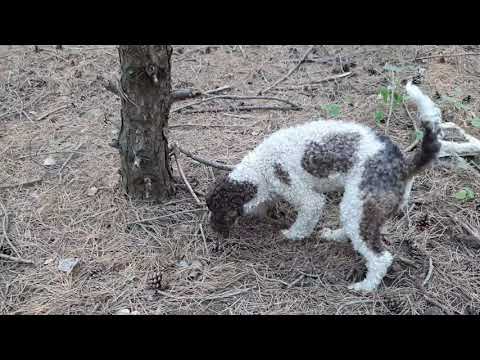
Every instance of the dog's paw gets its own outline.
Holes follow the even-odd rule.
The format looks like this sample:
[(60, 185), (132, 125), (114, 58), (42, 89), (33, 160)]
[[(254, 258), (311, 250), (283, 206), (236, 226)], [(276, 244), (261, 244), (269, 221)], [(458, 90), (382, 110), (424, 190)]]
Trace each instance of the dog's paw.
[(326, 227), (321, 230), (320, 234), (320, 238), (326, 241), (344, 242), (348, 242), (348, 238), (343, 229), (339, 229), (333, 230), (329, 228)]
[(281, 233), (283, 236), (285, 238), (292, 241), (298, 241), (304, 239), (305, 237), (300, 234), (293, 232), (288, 229), (284, 229), (286, 230), (281, 230)]
[(348, 286), (348, 289), (356, 292), (365, 293), (370, 293), (376, 290), (376, 286), (375, 286), (369, 282), (368, 282), (364, 280), (359, 282), (358, 282)]

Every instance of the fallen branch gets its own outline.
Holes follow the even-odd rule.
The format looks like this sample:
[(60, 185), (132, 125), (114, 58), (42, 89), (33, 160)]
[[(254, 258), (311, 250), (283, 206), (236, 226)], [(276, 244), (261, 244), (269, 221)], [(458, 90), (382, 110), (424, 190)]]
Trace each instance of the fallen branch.
[(68, 105), (63, 105), (53, 109), (43, 114), (36, 119), (36, 121), (38, 121), (42, 120), (52, 114), (59, 111), (69, 107), (70, 105), (66, 104)]
[(171, 96), (171, 101), (174, 102), (181, 101), (186, 99), (195, 98), (200, 96), (204, 94), (200, 91), (195, 89), (180, 89), (172, 91)]
[(301, 109), (301, 107), (287, 100), (279, 98), (274, 97), (254, 96), (245, 96), (223, 95), (217, 95), (219, 96), (214, 96), (207, 98), (179, 107), (175, 109), (171, 110), (172, 113), (181, 111), (181, 110), (192, 106), (201, 104), (209, 101), (222, 99), (231, 100), (256, 100), (254, 99), (263, 100), (269, 100), (281, 102), (288, 104), (292, 109), (297, 110)]
[(200, 124), (193, 124), (189, 123), (187, 124), (183, 124), (169, 125), (169, 129), (181, 128), (185, 127), (210, 128), (239, 128), (252, 127), (249, 125), (220, 125)]
[(184, 149), (177, 144), (178, 145), (175, 145), (179, 151), (188, 157), (196, 161), (212, 167), (214, 167), (223, 170), (229, 171), (233, 170), (234, 167), (229, 165), (221, 164), (217, 162), (205, 159), (195, 155)]
[(409, 152), (413, 150), (421, 141), (421, 137), (420, 139), (417, 135), (417, 131), (418, 133), (420, 131), (417, 124), (415, 120), (408, 109), (407, 105), (404, 100), (403, 103), (403, 105), (406, 111), (408, 116), (411, 120), (415, 130), (415, 134), (416, 134), (415, 139), (412, 144), (411, 144), (406, 148), (404, 150), (405, 152)]
[(302, 89), (309, 86), (319, 84), (325, 82), (333, 81), (336, 80), (348, 77), (354, 74), (352, 73), (354, 72), (347, 72), (340, 74), (331, 76), (321, 79), (317, 80), (313, 80), (307, 83), (303, 83), (298, 85), (280, 88), (278, 89), (281, 90), (298, 89)]
[(263, 90), (262, 90), (258, 93), (259, 95), (265, 93), (270, 90), (276, 86), (280, 83), (284, 81), (292, 74), (296, 71), (305, 60), (307, 57), (313, 50), (315, 46), (313, 45), (309, 47), (309, 48), (304, 54), (299, 62), (284, 76)]
[(480, 53), (478, 52), (475, 52), (471, 53), (467, 53), (447, 54), (438, 54), (427, 56), (420, 57), (416, 57), (415, 56), (414, 61), (421, 60), (436, 58), (447, 57), (452, 57), (471, 56), (476, 56), (480, 55)]
[(200, 211), (208, 211), (204, 208), (200, 208), (202, 209), (197, 208), (197, 209), (190, 210), (186, 210), (173, 213), (159, 216), (151, 218), (142, 219), (135, 221), (129, 222), (125, 225), (127, 226), (149, 222), (171, 217), (173, 216), (182, 214), (195, 212)]
[(204, 109), (185, 111), (181, 112), (184, 114), (207, 113), (231, 112), (234, 111), (242, 112), (243, 111), (248, 112), (258, 110), (262, 110), (285, 111), (297, 111), (301, 109), (289, 107), (275, 106), (240, 106), (238, 107), (224, 107), (216, 108)]
[(34, 262), (29, 260), (24, 259), (20, 257), (9, 256), (9, 255), (4, 254), (0, 253), (0, 259), (3, 259), (12, 261), (22, 263), (30, 264), (34, 264)]
[(68, 163), (73, 157), (78, 150), (82, 147), (84, 143), (82, 143), (76, 148), (75, 148), (74, 152), (71, 153), (67, 159), (63, 164), (59, 170), (58, 169), (57, 175), (60, 175), (63, 170)]
[(427, 284), (431, 277), (433, 272), (433, 262), (431, 257), (429, 257), (429, 269), (427, 273), (426, 277), (421, 285), (424, 286)]
[(197, 196), (191, 186), (183, 171), (183, 170), (178, 161), (178, 147), (174, 145), (173, 149), (173, 153), (175, 161), (181, 177), (188, 189), (192, 196), (195, 200), (198, 205), (200, 206), (204, 205), (202, 203)]
[(246, 289), (242, 289), (227, 291), (217, 294), (206, 295), (192, 296), (177, 296), (160, 290), (156, 290), (156, 293), (177, 300), (198, 300), (201, 302), (209, 300), (213, 300), (226, 298), (234, 296), (250, 291), (252, 289), (248, 288)]
[(294, 286), (299, 282), (305, 278), (305, 275), (303, 274), (300, 276), (292, 282), (287, 285), (286, 288), (288, 289)]
[[(0, 206), (2, 210), (3, 214), (2, 225), (3, 237), (7, 242), (11, 248), (20, 259), (20, 254), (16, 248), (10, 240), (7, 233), (9, 224), (8, 223), (9, 220), (7, 210), (2, 201), (0, 201)], [(3, 239), (1, 244), (3, 245)]]
[[(175, 102), (207, 95), (213, 94), (227, 90), (231, 89), (231, 86), (225, 86), (218, 88), (214, 89), (203, 92), (197, 89), (181, 89), (173, 90), (171, 94), (171, 103)], [(119, 97), (121, 97), (121, 93), (118, 86), (120, 80), (116, 79), (103, 79), (102, 81), (104, 88)]]
[(8, 185), (2, 185), (1, 184), (0, 189), (3, 189), (15, 187), (19, 187), (23, 186), (25, 187), (33, 185), (42, 181), (43, 179), (41, 178), (37, 178), (35, 179), (20, 183)]

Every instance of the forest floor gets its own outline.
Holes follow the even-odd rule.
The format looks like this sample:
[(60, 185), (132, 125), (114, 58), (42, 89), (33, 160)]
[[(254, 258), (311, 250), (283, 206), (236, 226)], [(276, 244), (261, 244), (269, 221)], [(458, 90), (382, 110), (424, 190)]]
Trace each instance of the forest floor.
[[(227, 239), (220, 241), (207, 225), (205, 207), (197, 205), (188, 191), (180, 186), (175, 197), (163, 205), (130, 200), (120, 191), (118, 170), (120, 165), (118, 151), (110, 146), (120, 124), (120, 100), (104, 87), (102, 79), (119, 75), (118, 53), (115, 46), (64, 46), (63, 51), (45, 44), (37, 54), (31, 46), (0, 47), (0, 254), (0, 314), (360, 314), (478, 314), (480, 310), (480, 243), (469, 234), (468, 227), (479, 230), (480, 190), (478, 163), (461, 168), (440, 162), (415, 179), (408, 212), (388, 221), (385, 231), (386, 244), (397, 259), (376, 293), (364, 295), (347, 290), (347, 286), (365, 275), (364, 261), (350, 246), (324, 242), (316, 235), (307, 241), (289, 243), (282, 240), (276, 222), (242, 219)], [(200, 99), (191, 99), (173, 104), (170, 119), (170, 140), (205, 158), (234, 165), (264, 137), (278, 129), (321, 117), (354, 120), (386, 132), (405, 150), (415, 139), (415, 107), (402, 105), (403, 82), (413, 76), (442, 109), (444, 121), (451, 121), (480, 138), (477, 116), (480, 110), (480, 46), (317, 46), (307, 55), (306, 60), (285, 80), (263, 94), (299, 105), (299, 111), (277, 100), (211, 100), (179, 110), (175, 110)], [(206, 91), (228, 86), (220, 95), (255, 95), (288, 73), (302, 58), (310, 46), (217, 46), (188, 46), (173, 46), (172, 79), (174, 89), (194, 88)], [(179, 162), (202, 202), (209, 186), (220, 172), (180, 155)], [(331, 195), (320, 226), (337, 227), (339, 194)], [(284, 203), (277, 208), (289, 223), (296, 214)], [(79, 261), (70, 273), (58, 268), (65, 259)], [(389, 102), (387, 87), (396, 83), (397, 96)], [(156, 289), (151, 288), (148, 279), (157, 278)], [(454, 197), (463, 189), (464, 200)]]

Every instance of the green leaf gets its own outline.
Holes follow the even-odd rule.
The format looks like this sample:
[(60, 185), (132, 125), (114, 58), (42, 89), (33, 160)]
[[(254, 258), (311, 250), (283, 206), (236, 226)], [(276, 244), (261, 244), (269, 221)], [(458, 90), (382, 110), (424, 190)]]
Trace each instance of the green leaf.
[(387, 64), (384, 66), (384, 70), (388, 71), (397, 72), (401, 72), (402, 70), (403, 69), (399, 67), (394, 65)]
[(402, 103), (404, 99), (404, 97), (402, 95), (395, 92), (394, 95), (394, 100), (396, 104), (397, 105), (403, 104)]
[(423, 131), (417, 130), (416, 129), (415, 134), (416, 141), (418, 141), (422, 140), (424, 135)]
[(476, 117), (472, 119), (471, 122), (472, 126), (476, 128), (480, 128), (480, 118), (478, 117)]
[(328, 104), (323, 106), (324, 110), (327, 112), (327, 116), (332, 118), (337, 117), (340, 115), (341, 110), (339, 105), (335, 104)]
[(457, 200), (464, 201), (469, 201), (475, 198), (475, 194), (472, 189), (466, 187), (454, 194), (454, 196)]
[(387, 103), (389, 103), (389, 100), (391, 92), (390, 90), (384, 87), (382, 88), (381, 88), (379, 93), (382, 97), (384, 102)]
[(376, 111), (375, 114), (375, 121), (377, 125), (379, 125), (383, 122), (385, 115), (383, 111)]

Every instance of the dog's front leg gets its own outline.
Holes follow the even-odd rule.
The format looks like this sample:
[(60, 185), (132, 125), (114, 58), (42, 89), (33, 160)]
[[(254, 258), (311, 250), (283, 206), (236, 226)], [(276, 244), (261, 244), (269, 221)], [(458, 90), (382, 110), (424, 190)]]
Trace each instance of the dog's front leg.
[(294, 224), (288, 229), (281, 232), (288, 240), (301, 240), (311, 235), (320, 218), (325, 202), (325, 197), (320, 194), (312, 193), (304, 197), (290, 201), (296, 206), (298, 213), (297, 218)]

